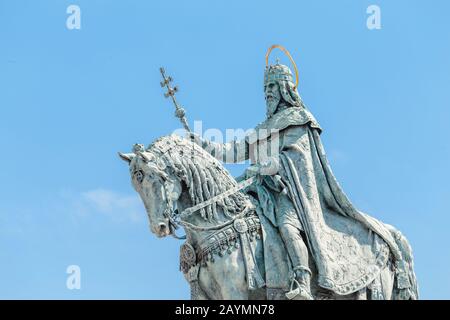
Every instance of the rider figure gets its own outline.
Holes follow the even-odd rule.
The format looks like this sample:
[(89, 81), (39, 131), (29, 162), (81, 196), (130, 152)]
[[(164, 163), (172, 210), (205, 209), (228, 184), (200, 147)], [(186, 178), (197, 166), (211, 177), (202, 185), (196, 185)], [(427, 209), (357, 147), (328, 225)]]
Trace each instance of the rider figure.
[[(292, 73), (288, 67), (277, 62), (277, 64), (268, 66), (265, 71), (264, 86), (267, 118), (264, 122), (257, 126), (254, 135), (248, 135), (245, 139), (224, 144), (217, 143), (205, 140), (201, 141), (202, 147), (217, 158), (225, 162), (240, 162), (248, 159), (252, 159), (252, 165), (246, 171), (247, 178), (256, 175), (260, 176), (262, 182), (258, 187), (258, 194), (265, 193), (265, 198), (272, 199), (272, 213), (265, 214), (274, 225), (278, 228), (288, 253), (294, 273), (293, 282), (297, 284), (297, 290), (293, 290), (286, 295), (291, 299), (308, 300), (313, 299), (311, 294), (310, 285), (311, 272), (309, 268), (309, 253), (302, 235), (303, 228), (298, 211), (285, 189), (286, 176), (283, 167), (279, 165), (279, 153), (300, 138), (304, 126), (313, 126), (316, 122), (308, 112), (300, 111), (304, 106), (294, 84)], [(296, 111), (293, 118), (291, 111)], [(298, 110), (290, 110), (294, 107)]]

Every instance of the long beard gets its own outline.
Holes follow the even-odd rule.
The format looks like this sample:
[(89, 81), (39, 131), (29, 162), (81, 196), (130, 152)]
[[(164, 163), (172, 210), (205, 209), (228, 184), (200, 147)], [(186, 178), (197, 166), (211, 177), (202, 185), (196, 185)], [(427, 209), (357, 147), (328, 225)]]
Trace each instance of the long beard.
[(266, 116), (269, 117), (273, 115), (275, 113), (278, 106), (280, 102), (280, 99), (272, 98), (273, 99), (268, 99), (266, 102)]

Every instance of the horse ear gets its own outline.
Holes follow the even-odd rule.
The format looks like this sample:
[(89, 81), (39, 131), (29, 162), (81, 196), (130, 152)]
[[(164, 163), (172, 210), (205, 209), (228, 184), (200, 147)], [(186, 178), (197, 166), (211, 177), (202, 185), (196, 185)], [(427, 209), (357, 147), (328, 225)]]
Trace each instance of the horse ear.
[(129, 163), (130, 163), (132, 159), (136, 156), (134, 153), (129, 153), (123, 154), (125, 153), (118, 152), (119, 157), (123, 160)]

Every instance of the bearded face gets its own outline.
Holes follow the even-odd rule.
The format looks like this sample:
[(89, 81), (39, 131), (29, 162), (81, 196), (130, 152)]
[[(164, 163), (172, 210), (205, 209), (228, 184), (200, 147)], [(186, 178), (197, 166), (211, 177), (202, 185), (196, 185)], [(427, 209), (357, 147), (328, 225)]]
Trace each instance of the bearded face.
[(264, 90), (265, 88), (266, 109), (266, 113), (267, 117), (268, 117), (272, 116), (275, 112), (281, 100), (281, 94), (279, 86), (277, 82), (268, 82), (265, 86)]

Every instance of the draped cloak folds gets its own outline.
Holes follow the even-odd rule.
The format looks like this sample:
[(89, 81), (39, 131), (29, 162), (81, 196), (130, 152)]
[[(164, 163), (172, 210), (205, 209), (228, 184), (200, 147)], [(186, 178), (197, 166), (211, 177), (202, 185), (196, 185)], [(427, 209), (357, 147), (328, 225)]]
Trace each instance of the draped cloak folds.
[[(318, 285), (341, 295), (347, 295), (366, 287), (378, 276), (392, 254), (397, 274), (397, 286), (400, 290), (415, 287), (410, 292), (412, 296), (416, 292), (414, 274), (412, 270), (412, 258), (408, 256), (409, 252), (399, 241), (398, 231), (357, 210), (345, 194), (333, 174), (324, 151), (320, 138), (321, 128), (310, 112), (305, 107), (291, 107), (277, 113), (256, 127), (257, 137), (249, 145), (251, 158), (252, 150), (255, 152), (271, 139), (271, 130), (278, 130), (279, 148), (279, 167), (278, 174), (281, 178), (295, 207), (306, 236), (305, 242), (307, 243), (318, 272)], [(276, 225), (275, 212), (276, 206), (269, 200), (276, 196), (264, 182), (258, 186), (260, 200), (266, 199), (261, 208), (266, 218)], [(271, 184), (276, 184), (270, 175)]]

